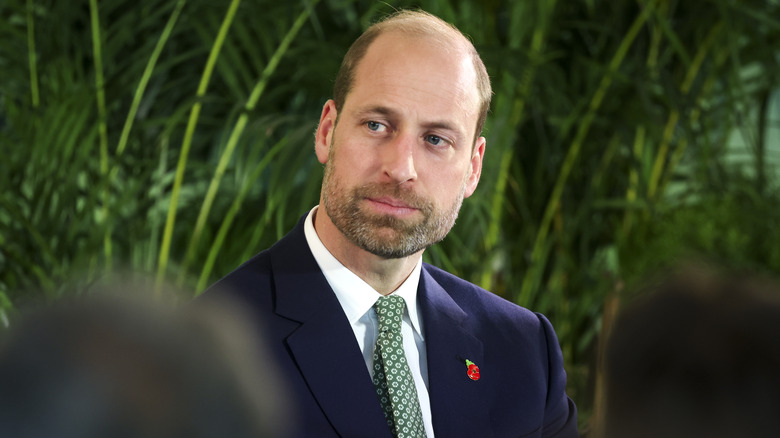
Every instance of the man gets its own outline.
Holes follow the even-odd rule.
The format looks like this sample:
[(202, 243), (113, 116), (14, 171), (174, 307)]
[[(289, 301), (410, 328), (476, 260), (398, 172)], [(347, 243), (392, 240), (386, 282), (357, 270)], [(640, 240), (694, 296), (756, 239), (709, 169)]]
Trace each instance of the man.
[[(426, 13), (404, 11), (372, 26), (355, 42), (346, 55), (334, 87), (334, 98), (324, 105), (315, 139), (315, 153), (325, 169), (320, 203), (287, 236), (234, 271), (215, 286), (243, 297), (263, 322), (298, 406), (298, 436), (343, 437), (437, 436), (442, 437), (576, 437), (576, 410), (566, 395), (561, 353), (549, 321), (421, 261), (423, 250), (444, 238), (454, 224), (463, 199), (473, 193), (479, 181), (486, 141), (480, 134), (492, 93), (486, 71), (472, 44), (455, 28)], [(389, 329), (377, 314), (383, 296), (401, 297), (401, 338), (380, 347)], [(393, 366), (401, 370), (401, 386), (409, 391), (400, 397), (395, 391)], [(403, 355), (386, 353), (403, 343)], [(406, 421), (421, 429), (405, 434)]]

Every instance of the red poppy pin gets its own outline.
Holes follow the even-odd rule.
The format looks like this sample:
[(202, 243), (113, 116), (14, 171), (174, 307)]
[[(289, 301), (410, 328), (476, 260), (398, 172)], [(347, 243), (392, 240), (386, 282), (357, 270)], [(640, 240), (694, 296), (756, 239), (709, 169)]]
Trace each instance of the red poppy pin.
[(475, 381), (479, 380), (480, 376), (480, 372), (478, 366), (471, 361), (467, 359), (465, 361), (467, 368), (467, 374), (469, 378)]

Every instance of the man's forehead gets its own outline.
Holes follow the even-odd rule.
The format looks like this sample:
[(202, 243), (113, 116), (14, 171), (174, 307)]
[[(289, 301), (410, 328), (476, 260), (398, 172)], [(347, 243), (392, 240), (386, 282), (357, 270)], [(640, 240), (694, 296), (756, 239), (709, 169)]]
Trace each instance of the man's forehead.
[[(356, 68), (351, 93), (357, 88), (379, 89), (382, 84), (393, 85), (398, 94), (411, 91), (425, 95), (432, 101), (448, 97), (460, 111), (476, 117), (479, 109), (479, 97), (476, 71), (470, 54), (462, 45), (452, 41), (444, 41), (440, 38), (429, 36), (417, 37), (394, 31), (381, 34), (369, 47), (365, 55)], [(367, 90), (361, 89), (365, 95)]]
[(392, 29), (379, 34), (369, 45), (367, 49), (366, 56), (378, 49), (382, 48), (395, 47), (407, 50), (410, 48), (427, 48), (452, 57), (461, 56), (465, 57), (468, 52), (468, 42), (463, 36), (456, 33), (452, 34), (442, 34), (429, 32), (413, 31), (405, 32), (399, 29)]

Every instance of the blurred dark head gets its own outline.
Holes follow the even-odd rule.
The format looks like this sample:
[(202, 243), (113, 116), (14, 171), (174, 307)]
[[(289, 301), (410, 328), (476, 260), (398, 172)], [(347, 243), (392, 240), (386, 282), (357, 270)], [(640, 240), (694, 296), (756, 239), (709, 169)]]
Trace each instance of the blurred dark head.
[(79, 304), (39, 310), (22, 318), (0, 343), (0, 436), (20, 438), (161, 437), (247, 437), (280, 436), (286, 413), (273, 366), (262, 358), (262, 344), (245, 336), (252, 331), (238, 326), (240, 319), (232, 309), (202, 306), (177, 312), (136, 302), (101, 299)]
[(623, 311), (613, 327), (605, 358), (607, 401), (605, 432), (606, 437), (775, 437), (780, 429), (780, 288), (765, 281), (745, 278), (729, 278), (698, 270), (689, 270), (665, 281)]

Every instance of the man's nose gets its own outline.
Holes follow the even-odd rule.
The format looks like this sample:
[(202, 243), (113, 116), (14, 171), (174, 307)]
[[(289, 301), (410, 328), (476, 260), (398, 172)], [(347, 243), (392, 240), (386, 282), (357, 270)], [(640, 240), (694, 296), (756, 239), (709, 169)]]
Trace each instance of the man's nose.
[(383, 172), (394, 182), (400, 184), (409, 181), (415, 180), (417, 176), (414, 159), (414, 155), (417, 138), (412, 135), (399, 133), (391, 142), (386, 144), (383, 153)]

